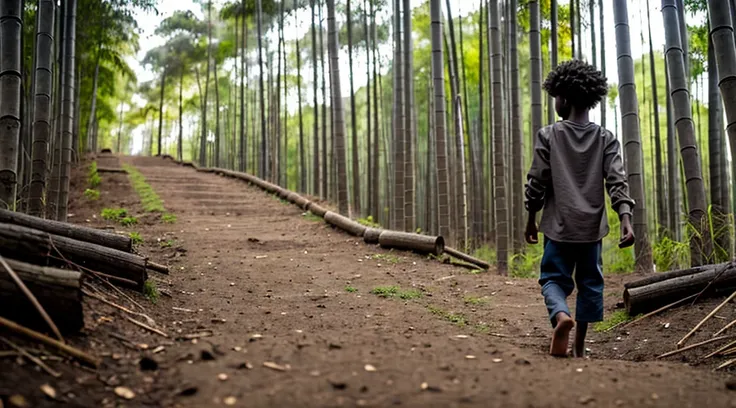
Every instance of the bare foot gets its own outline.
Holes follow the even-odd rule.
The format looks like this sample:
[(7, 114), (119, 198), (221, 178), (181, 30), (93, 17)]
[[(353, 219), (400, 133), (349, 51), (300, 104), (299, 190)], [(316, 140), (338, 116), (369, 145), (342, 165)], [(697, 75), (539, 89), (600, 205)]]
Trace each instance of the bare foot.
[(557, 323), (553, 333), (550, 349), (550, 355), (558, 357), (567, 357), (567, 351), (570, 332), (574, 326), (574, 322), (571, 317), (561, 311), (556, 316)]

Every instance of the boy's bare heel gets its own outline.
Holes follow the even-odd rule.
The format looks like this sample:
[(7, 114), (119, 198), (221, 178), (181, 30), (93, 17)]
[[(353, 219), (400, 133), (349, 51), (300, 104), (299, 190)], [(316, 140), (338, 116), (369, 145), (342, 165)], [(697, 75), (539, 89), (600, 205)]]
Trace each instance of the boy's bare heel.
[(553, 333), (550, 349), (550, 355), (558, 357), (567, 357), (567, 352), (569, 340), (569, 334), (574, 326), (574, 322), (571, 317), (561, 311), (556, 317), (557, 323)]

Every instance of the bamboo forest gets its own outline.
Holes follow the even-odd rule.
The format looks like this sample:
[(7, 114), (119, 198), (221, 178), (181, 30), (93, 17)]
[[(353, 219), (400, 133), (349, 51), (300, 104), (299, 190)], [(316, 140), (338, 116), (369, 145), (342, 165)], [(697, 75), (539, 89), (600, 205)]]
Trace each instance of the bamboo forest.
[[(604, 406), (733, 406), (736, 321), (736, 222), (736, 0), (0, 0), (0, 305), (0, 352), (0, 407), (70, 403), (82, 406), (377, 406), (561, 406), (597, 404)], [(606, 94), (586, 107), (581, 124), (592, 122), (614, 150), (598, 186), (583, 185), (581, 173), (599, 174), (578, 151), (577, 165), (560, 170), (560, 129), (580, 107), (570, 89), (553, 89), (572, 66), (605, 80)], [(567, 232), (594, 204), (555, 186), (567, 177), (578, 189), (593, 188), (600, 197), (602, 241), (590, 261), (600, 283), (592, 296), (581, 241), (566, 241), (564, 263), (550, 236), (553, 210), (564, 220), (553, 226)], [(547, 162), (540, 237), (532, 203), (535, 164)], [(587, 378), (568, 388), (556, 374), (585, 366)], [(549, 290), (550, 268), (570, 269), (565, 283)], [(567, 357), (569, 336), (571, 354), (596, 363), (561, 363), (544, 354)], [(566, 307), (574, 287), (577, 298), (574, 316)]]

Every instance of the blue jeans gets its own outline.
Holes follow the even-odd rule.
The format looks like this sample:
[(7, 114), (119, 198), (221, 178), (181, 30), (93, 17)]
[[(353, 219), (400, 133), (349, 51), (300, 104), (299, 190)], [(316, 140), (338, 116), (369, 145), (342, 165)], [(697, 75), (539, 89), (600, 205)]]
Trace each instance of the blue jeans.
[(544, 252), (541, 264), (541, 273), (539, 281), (552, 325), (555, 328), (557, 313), (563, 312), (571, 316), (566, 299), (577, 286), (576, 314), (575, 320), (579, 322), (597, 322), (603, 320), (603, 296), (604, 282), (602, 270), (602, 241), (591, 243), (567, 243), (554, 241), (544, 238)]

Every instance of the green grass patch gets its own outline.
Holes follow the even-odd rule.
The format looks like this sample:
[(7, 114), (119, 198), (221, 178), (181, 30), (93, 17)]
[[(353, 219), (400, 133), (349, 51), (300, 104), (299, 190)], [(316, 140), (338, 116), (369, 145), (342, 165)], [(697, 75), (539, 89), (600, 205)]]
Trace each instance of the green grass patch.
[(389, 264), (397, 264), (400, 262), (400, 258), (398, 256), (390, 254), (375, 254), (371, 256), (371, 259), (375, 260), (379, 260), (385, 262)]
[(318, 222), (322, 222), (323, 220), (322, 218), (316, 215), (309, 211), (307, 211), (307, 212), (303, 214), (303, 216), (306, 220), (311, 221)]
[(426, 307), (432, 314), (441, 318), (458, 326), (463, 327), (467, 325), (467, 320), (465, 316), (461, 314), (446, 311), (442, 309), (431, 305)]
[(126, 227), (128, 226), (135, 225), (138, 223), (138, 219), (136, 217), (132, 216), (128, 216), (119, 220), (119, 221), (121, 225)]
[(389, 298), (393, 298), (397, 297), (404, 300), (409, 300), (421, 298), (423, 294), (420, 290), (414, 289), (403, 290), (398, 286), (393, 285), (391, 286), (380, 286), (372, 289), (370, 293), (376, 295), (380, 297)]
[(143, 243), (143, 239), (139, 232), (131, 232), (130, 231), (129, 236), (131, 239), (133, 245), (139, 245)]
[(127, 210), (123, 208), (105, 208), (101, 211), (101, 215), (103, 219), (111, 221), (118, 221), (123, 218), (127, 217)]
[(480, 297), (476, 296), (471, 296), (469, 295), (464, 297), (464, 302), (469, 305), (483, 305), (487, 303), (488, 303), (489, 299), (487, 296)]
[(175, 242), (174, 240), (165, 240), (159, 241), (160, 248), (169, 248), (173, 246)]
[(164, 207), (163, 202), (150, 185), (146, 182), (145, 177), (134, 167), (123, 163), (122, 167), (127, 172), (132, 185), (139, 197), (145, 212), (156, 212), (163, 213), (166, 211)]
[(165, 213), (161, 215), (161, 220), (163, 223), (172, 224), (176, 222), (177, 220), (177, 216), (171, 213)]
[(367, 227), (376, 228), (381, 228), (380, 224), (379, 224), (374, 221), (373, 217), (369, 215), (368, 217), (362, 218), (357, 219), (357, 222)]
[(618, 310), (610, 315), (608, 318), (601, 322), (596, 323), (594, 326), (594, 332), (604, 332), (618, 325), (632, 320), (632, 319), (625, 310)]
[(357, 292), (358, 290), (357, 288), (350, 286), (346, 286), (345, 289), (346, 292), (353, 293)]
[(95, 201), (99, 199), (100, 197), (100, 193), (98, 190), (89, 188), (84, 191), (84, 195), (87, 199), (91, 201)]
[(90, 165), (88, 172), (88, 183), (91, 189), (95, 189), (99, 186), (101, 182), (101, 178), (98, 173), (97, 169), (97, 165), (96, 161), (93, 161)]
[(160, 294), (154, 281), (148, 279), (144, 284), (143, 290), (143, 294), (154, 304), (158, 301)]

